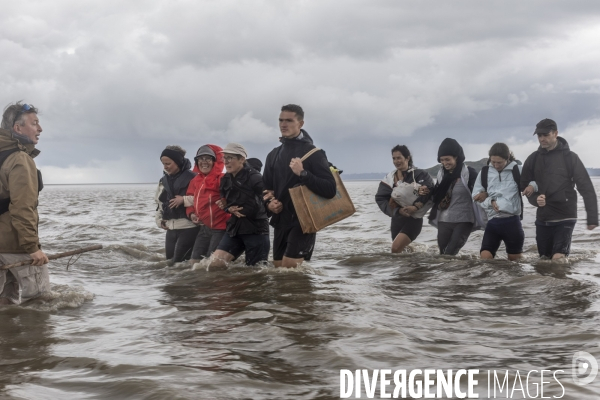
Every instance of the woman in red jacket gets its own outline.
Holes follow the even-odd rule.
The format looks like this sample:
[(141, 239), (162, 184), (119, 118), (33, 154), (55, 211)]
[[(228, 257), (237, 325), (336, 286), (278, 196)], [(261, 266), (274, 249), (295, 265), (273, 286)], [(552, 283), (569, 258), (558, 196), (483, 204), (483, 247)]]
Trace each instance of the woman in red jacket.
[(222, 148), (215, 145), (209, 144), (200, 147), (197, 152), (193, 171), (199, 174), (190, 182), (185, 200), (187, 214), (194, 223), (201, 226), (193, 247), (191, 262), (196, 262), (211, 255), (218, 245), (225, 232), (227, 222), (231, 215), (220, 209), (216, 204), (220, 197), (219, 188), (224, 166)]

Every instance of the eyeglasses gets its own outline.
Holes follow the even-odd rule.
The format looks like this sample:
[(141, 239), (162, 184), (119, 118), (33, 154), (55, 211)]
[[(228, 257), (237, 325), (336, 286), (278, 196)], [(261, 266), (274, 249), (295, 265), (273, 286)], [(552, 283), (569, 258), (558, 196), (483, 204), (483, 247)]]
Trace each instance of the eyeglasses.
[(223, 158), (225, 162), (229, 162), (233, 160), (233, 159), (237, 159), (237, 156), (224, 156)]
[(195, 158), (196, 162), (213, 162), (213, 158), (210, 156), (200, 156)]
[(25, 113), (29, 111), (33, 108), (31, 105), (27, 104), (23, 104), (21, 110), (17, 112), (13, 121), (13, 126), (23, 113)]

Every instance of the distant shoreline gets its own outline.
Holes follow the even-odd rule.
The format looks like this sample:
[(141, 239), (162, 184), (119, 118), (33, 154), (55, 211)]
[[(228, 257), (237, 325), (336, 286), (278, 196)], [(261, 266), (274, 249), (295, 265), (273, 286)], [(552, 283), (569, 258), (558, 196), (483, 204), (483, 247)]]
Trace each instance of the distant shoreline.
[[(389, 172), (382, 172), (380, 173), (343, 173), (341, 176), (344, 181), (378, 181), (383, 179)], [(156, 184), (156, 182), (146, 182), (144, 183), (75, 183), (77, 184), (69, 183), (45, 183), (45, 186), (85, 186), (83, 185), (91, 186), (114, 185), (139, 185)], [(586, 168), (591, 177), (600, 177), (600, 168)], [(472, 166), (478, 171), (479, 171), (484, 164), (482, 160), (474, 162), (466, 162), (466, 164)], [(426, 169), (434, 179), (437, 174), (437, 170), (439, 169), (439, 165)]]

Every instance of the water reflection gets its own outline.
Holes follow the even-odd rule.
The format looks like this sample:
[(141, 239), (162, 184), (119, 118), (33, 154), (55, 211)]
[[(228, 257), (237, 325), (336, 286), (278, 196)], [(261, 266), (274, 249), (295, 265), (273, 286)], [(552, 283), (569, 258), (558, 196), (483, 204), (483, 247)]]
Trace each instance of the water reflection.
[(0, 310), (0, 393), (10, 384), (14, 385), (31, 380), (31, 373), (54, 367), (58, 363), (50, 358), (50, 347), (59, 341), (53, 337), (54, 330), (50, 322), (49, 314), (32, 310), (17, 306), (4, 306)]

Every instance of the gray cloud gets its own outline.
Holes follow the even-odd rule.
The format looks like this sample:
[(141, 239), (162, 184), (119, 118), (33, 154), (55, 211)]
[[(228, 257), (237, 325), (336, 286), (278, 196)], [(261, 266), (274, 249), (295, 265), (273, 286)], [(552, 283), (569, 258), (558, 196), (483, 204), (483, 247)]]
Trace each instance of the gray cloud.
[[(278, 142), (277, 116), (280, 105), (295, 102), (306, 108), (306, 128), (335, 164), (349, 172), (377, 172), (390, 170), (389, 149), (398, 142), (410, 145), (420, 166), (434, 165), (439, 142), (445, 137), (455, 137), (474, 153), (467, 158), (482, 159), (487, 145), (504, 140), (526, 154), (536, 147), (531, 134), (535, 123), (546, 116), (557, 120), (562, 133), (575, 144), (575, 150), (588, 154), (581, 138), (594, 141), (590, 128), (598, 125), (600, 86), (597, 71), (600, 4), (594, 1), (497, 1), (417, 2), (377, 1), (211, 1), (53, 2), (26, 9), (13, 3), (0, 18), (0, 50), (8, 61), (0, 65), (0, 87), (4, 104), (23, 98), (42, 109), (41, 166), (48, 169), (51, 182), (97, 182), (113, 175), (116, 182), (157, 180), (161, 172), (158, 156), (166, 144), (180, 143), (192, 153), (203, 143), (242, 142), (252, 155), (263, 159)], [(597, 167), (595, 156), (583, 161)]]

